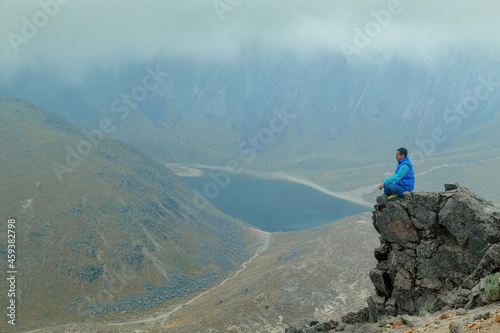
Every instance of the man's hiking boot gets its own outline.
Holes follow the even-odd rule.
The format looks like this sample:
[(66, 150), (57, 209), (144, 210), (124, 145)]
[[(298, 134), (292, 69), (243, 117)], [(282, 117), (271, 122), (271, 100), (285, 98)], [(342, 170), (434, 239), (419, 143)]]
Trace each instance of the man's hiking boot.
[(396, 200), (398, 196), (393, 194), (387, 197), (387, 201), (394, 201)]

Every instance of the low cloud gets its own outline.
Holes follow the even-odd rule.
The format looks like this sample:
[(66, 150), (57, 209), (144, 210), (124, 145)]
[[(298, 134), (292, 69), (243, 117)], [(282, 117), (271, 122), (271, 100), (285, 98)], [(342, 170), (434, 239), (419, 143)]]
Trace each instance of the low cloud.
[(319, 52), (331, 52), (346, 57), (346, 45), (356, 61), (369, 61), (398, 58), (408, 61), (428, 61), (458, 50), (470, 50), (498, 57), (500, 45), (500, 23), (495, 16), (499, 8), (498, 2), (493, 0), (479, 2), (463, 1), (360, 0), (356, 1), (324, 0), (189, 0), (151, 0), (147, 1), (127, 0), (44, 0), (34, 1), (2, 0), (0, 4), (0, 30), (1, 42), (0, 69), (5, 73), (15, 74), (22, 70), (45, 68), (76, 74), (88, 68), (160, 57), (190, 57), (201, 61), (230, 60), (254, 48), (272, 54), (285, 53), (307, 58), (313, 57)]

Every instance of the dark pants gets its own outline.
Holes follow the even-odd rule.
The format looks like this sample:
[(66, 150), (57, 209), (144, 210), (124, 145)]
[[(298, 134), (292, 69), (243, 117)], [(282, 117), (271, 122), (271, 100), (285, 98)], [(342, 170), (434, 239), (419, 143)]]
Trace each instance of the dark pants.
[(403, 193), (407, 191), (403, 186), (393, 183), (392, 183), (384, 186), (384, 193), (387, 195), (395, 194), (401, 197), (403, 196)]

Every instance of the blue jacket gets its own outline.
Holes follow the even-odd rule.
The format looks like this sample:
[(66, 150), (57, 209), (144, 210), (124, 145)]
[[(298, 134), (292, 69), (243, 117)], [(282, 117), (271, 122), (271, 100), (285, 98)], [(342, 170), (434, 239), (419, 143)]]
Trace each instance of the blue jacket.
[(408, 191), (413, 191), (415, 183), (414, 170), (413, 166), (407, 156), (405, 158), (399, 161), (398, 160), (398, 165), (396, 169), (396, 174), (403, 165), (407, 165), (409, 166), (409, 170), (404, 177), (394, 183), (402, 186)]

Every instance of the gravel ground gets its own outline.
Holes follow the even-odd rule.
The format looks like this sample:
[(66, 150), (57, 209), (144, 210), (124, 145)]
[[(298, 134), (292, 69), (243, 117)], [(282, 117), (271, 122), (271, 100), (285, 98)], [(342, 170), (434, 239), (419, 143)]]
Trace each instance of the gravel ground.
[(486, 333), (500, 333), (500, 303), (496, 302), (487, 306), (474, 309), (468, 311), (463, 309), (447, 311), (430, 314), (424, 317), (404, 316), (393, 318), (388, 320), (389, 324), (379, 329), (383, 332), (414, 333), (426, 332), (445, 333), (479, 332)]

